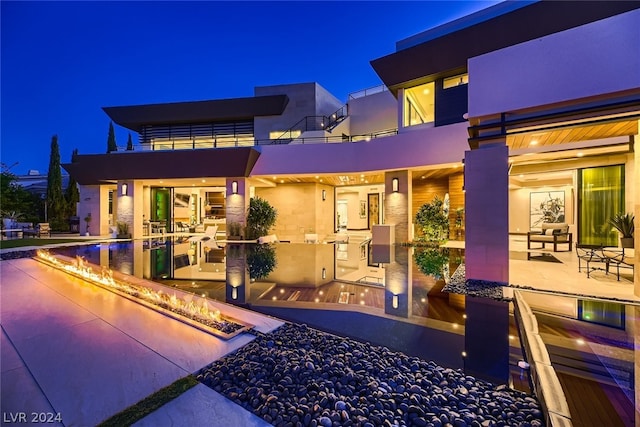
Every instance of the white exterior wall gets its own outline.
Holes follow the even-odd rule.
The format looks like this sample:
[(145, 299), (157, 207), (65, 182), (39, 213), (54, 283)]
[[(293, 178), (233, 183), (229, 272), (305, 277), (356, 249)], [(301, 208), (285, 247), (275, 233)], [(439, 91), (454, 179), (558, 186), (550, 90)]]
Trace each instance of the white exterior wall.
[(469, 117), (480, 117), (502, 112), (507, 112), (622, 91), (640, 88), (640, 9), (630, 12), (533, 40), (469, 59), (468, 63), (469, 77)]
[(390, 91), (384, 91), (370, 95), (350, 100), (349, 103), (349, 111), (351, 135), (357, 135), (368, 134), (390, 129), (394, 129), (398, 127), (397, 118), (397, 101)]
[(264, 140), (269, 139), (269, 133), (273, 131), (280, 131), (284, 132), (290, 129), (306, 116), (329, 115), (339, 109), (342, 104), (332, 95), (317, 83), (305, 83), (256, 87), (254, 90), (254, 96), (280, 95), (285, 94), (289, 97), (289, 101), (282, 114), (277, 116), (254, 117), (254, 135), (257, 140)]
[(426, 129), (364, 142), (336, 144), (306, 144), (261, 146), (261, 154), (252, 170), (252, 175), (305, 174), (318, 173), (362, 172), (376, 170), (402, 169), (407, 168), (450, 163), (459, 163), (468, 147), (467, 121), (451, 125)]

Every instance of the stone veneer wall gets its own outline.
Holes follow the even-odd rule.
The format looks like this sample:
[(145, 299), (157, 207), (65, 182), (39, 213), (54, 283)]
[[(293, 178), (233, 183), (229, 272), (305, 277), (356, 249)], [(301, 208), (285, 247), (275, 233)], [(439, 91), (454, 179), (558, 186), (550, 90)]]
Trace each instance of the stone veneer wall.
[[(412, 233), (408, 226), (413, 222), (410, 216), (412, 204), (412, 185), (411, 172), (405, 170), (385, 172), (385, 219), (384, 223), (395, 225), (395, 243), (409, 242), (412, 238)], [(393, 192), (392, 187), (392, 182), (393, 178), (398, 178), (399, 182), (399, 192)]]
[[(276, 234), (279, 240), (288, 240), (292, 242), (304, 242), (304, 233), (317, 233), (321, 239), (334, 232), (334, 222), (335, 200), (333, 188), (328, 185), (299, 183), (301, 184), (282, 184), (269, 188), (256, 188), (256, 195), (268, 201), (278, 212), (277, 220), (272, 232)], [(322, 201), (322, 190), (326, 190), (326, 199)]]

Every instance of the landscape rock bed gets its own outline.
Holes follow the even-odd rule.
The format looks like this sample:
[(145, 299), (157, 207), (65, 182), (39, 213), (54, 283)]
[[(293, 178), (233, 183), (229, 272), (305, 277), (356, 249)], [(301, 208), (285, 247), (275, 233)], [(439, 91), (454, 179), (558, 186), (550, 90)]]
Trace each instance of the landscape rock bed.
[(257, 339), (200, 371), (196, 376), (200, 381), (273, 425), (326, 427), (339, 426), (455, 426), (543, 426), (542, 415), (538, 401), (529, 395), (467, 376), (461, 371), (448, 368), (381, 347), (327, 334), (303, 325), (287, 324), (268, 334), (255, 333)]
[(8, 260), (26, 258), (31, 258), (36, 256), (36, 250), (35, 249), (31, 250), (17, 250), (5, 252), (0, 255), (0, 260)]
[(503, 297), (503, 287), (508, 286), (508, 284), (499, 282), (473, 279), (466, 279), (465, 276), (466, 272), (465, 265), (461, 264), (456, 270), (447, 284), (442, 290), (444, 292), (454, 293), (459, 294), (492, 299), (499, 301), (510, 301), (510, 298)]

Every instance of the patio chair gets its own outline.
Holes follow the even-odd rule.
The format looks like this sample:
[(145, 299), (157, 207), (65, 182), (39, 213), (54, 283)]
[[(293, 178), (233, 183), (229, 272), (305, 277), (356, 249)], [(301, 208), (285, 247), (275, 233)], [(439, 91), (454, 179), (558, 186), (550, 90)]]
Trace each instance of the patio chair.
[(633, 271), (635, 262), (635, 254), (634, 249), (626, 249), (626, 253), (624, 248), (608, 248), (603, 248), (603, 254), (607, 259), (607, 272), (609, 271), (609, 267), (612, 265), (616, 267), (616, 272), (617, 280), (620, 281), (620, 268), (627, 268)]
[(188, 225), (183, 223), (184, 222), (177, 221), (176, 223), (175, 221), (176, 230), (180, 232), (187, 232), (189, 231), (189, 227)]
[[(587, 277), (590, 278), (590, 272), (597, 270), (602, 270), (608, 273), (608, 258), (603, 254), (601, 245), (576, 244), (576, 251), (578, 259), (579, 271), (580, 273), (582, 270), (582, 262), (586, 263), (586, 267)], [(605, 264), (604, 268), (590, 265), (599, 263)]]
[(50, 224), (48, 223), (39, 223), (37, 227), (38, 233), (38, 237), (42, 237), (44, 235), (51, 237), (51, 233)]

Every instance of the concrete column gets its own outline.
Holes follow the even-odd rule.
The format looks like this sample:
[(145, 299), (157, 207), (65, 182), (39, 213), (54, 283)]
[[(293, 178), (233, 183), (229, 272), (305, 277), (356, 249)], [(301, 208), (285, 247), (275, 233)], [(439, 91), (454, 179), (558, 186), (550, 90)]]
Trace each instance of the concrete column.
[[(408, 242), (412, 240), (412, 220), (411, 216), (412, 194), (412, 187), (411, 172), (406, 170), (400, 170), (385, 173), (385, 183), (384, 220), (385, 224), (395, 225), (395, 241), (390, 244)], [(397, 182), (397, 192), (394, 186), (394, 182)]]
[(250, 281), (249, 272), (247, 264), (246, 245), (242, 244), (228, 244), (226, 248), (226, 285), (225, 298), (228, 303), (239, 305), (244, 305), (249, 302), (250, 290)]
[[(634, 178), (631, 184), (635, 187), (632, 189), (633, 199), (633, 210), (635, 217), (635, 225), (636, 229), (634, 235), (635, 260), (636, 260), (633, 279), (634, 281), (634, 294), (640, 298), (640, 269), (639, 265), (640, 257), (640, 134), (634, 136), (634, 161), (633, 172)], [(638, 120), (638, 125), (640, 129), (640, 120)], [(638, 390), (638, 386), (636, 386), (636, 391)]]
[[(465, 191), (465, 257), (466, 279), (476, 279), (501, 282), (509, 282), (508, 256), (509, 250), (508, 227), (508, 147), (502, 143), (483, 146), (465, 153), (464, 187)], [(465, 307), (467, 318), (465, 325), (465, 373), (494, 381), (503, 382), (508, 380), (508, 361), (509, 349), (508, 338), (509, 316), (507, 304), (485, 299), (467, 297)], [(483, 336), (482, 341), (477, 338)]]
[(87, 223), (84, 219), (90, 214), (91, 220), (89, 223), (89, 234), (93, 236), (106, 235), (109, 233), (108, 215), (108, 198), (110, 187), (106, 186), (89, 186), (79, 185), (79, 190), (80, 202), (78, 206), (78, 215), (80, 219), (80, 234), (83, 235), (87, 233)]
[[(128, 226), (128, 233), (132, 235), (134, 234), (134, 219), (135, 193), (137, 193), (135, 190), (133, 181), (118, 181), (116, 188), (113, 195), (114, 209), (114, 221), (113, 226), (117, 232), (117, 226), (118, 222), (126, 223)], [(141, 227), (141, 218), (140, 220), (140, 229)], [(137, 197), (140, 198), (141, 195)]]
[[(636, 306), (626, 305), (627, 330), (630, 335), (634, 337), (634, 349), (633, 353), (634, 357), (634, 366), (635, 416), (635, 425), (640, 427), (640, 346), (640, 307)], [(636, 271), (635, 282), (637, 292), (638, 286), (638, 279)], [(635, 243), (638, 243), (637, 236)], [(635, 270), (638, 270), (637, 265)]]
[(235, 222), (240, 224), (244, 227), (246, 227), (246, 213), (250, 201), (249, 186), (246, 178), (226, 178), (226, 226), (227, 234), (229, 236), (230, 224)]
[(464, 172), (465, 180), (465, 256), (466, 278), (508, 282), (509, 277), (508, 258), (509, 247), (508, 232), (508, 147), (501, 143), (481, 147), (465, 153), (465, 168)]
[(395, 251), (393, 261), (385, 266), (385, 313), (405, 318), (409, 318), (410, 308), (412, 305), (412, 292), (410, 286), (412, 282), (411, 270), (410, 266), (411, 262), (409, 251), (407, 248), (399, 248)]
[(405, 95), (405, 88), (399, 88), (397, 94), (397, 123), (399, 124), (398, 129), (401, 134), (404, 129), (404, 117), (405, 101), (404, 103)]

